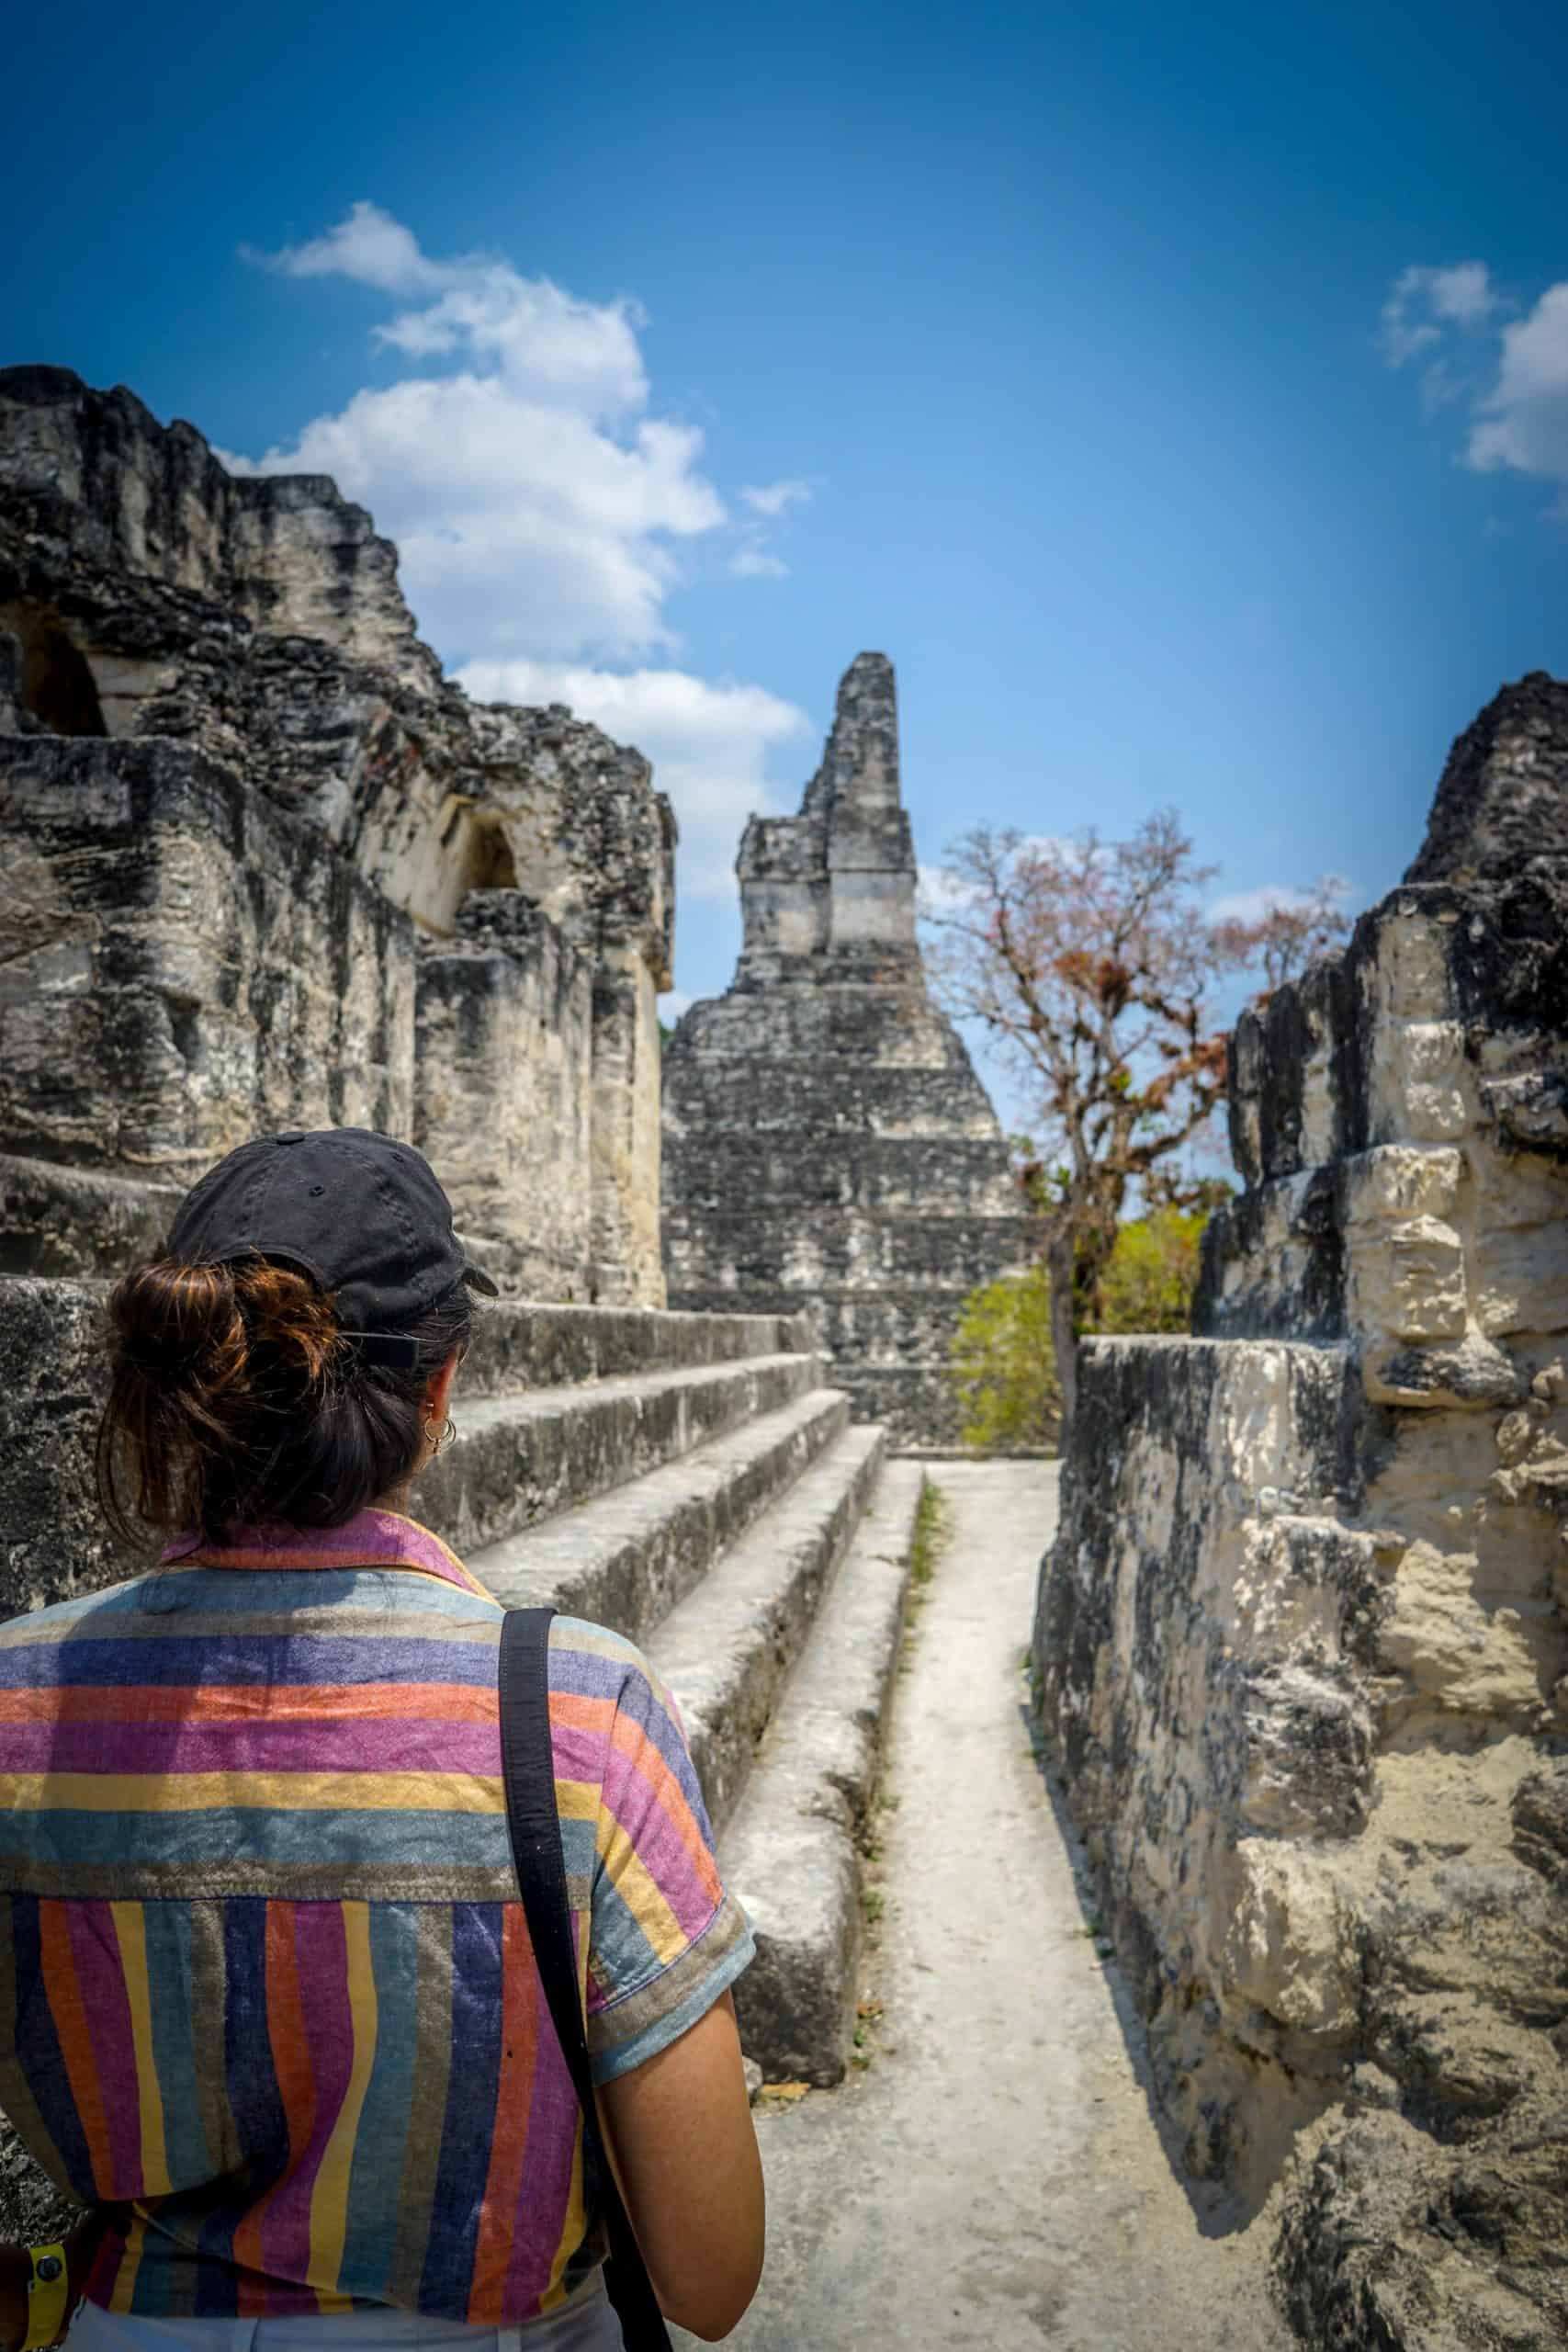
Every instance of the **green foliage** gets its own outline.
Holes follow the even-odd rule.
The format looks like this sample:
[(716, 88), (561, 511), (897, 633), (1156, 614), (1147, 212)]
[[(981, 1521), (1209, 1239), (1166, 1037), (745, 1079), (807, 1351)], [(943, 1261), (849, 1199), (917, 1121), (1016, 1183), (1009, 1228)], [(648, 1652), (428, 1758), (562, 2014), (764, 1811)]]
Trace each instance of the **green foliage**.
[[(1058, 1433), (1060, 1397), (1050, 1325), (1050, 1290), (1044, 1263), (1035, 1263), (1024, 1274), (980, 1286), (965, 1299), (953, 1341), (949, 1371), (960, 1406), (962, 1441), (983, 1451), (1054, 1445)], [(1100, 1286), (1100, 1305), (1093, 1329), (1105, 1333), (1183, 1332), (1190, 1328), (1191, 1298), (1199, 1272), (1200, 1240), (1209, 1212), (1162, 1207), (1121, 1226)]]
[(1055, 1441), (1060, 1403), (1050, 1326), (1050, 1292), (1044, 1264), (1037, 1263), (1021, 1275), (984, 1284), (969, 1295), (961, 1312), (952, 1351), (951, 1374), (960, 1408), (962, 1441), (966, 1444), (992, 1452), (1052, 1445)]
[(1122, 1225), (1100, 1285), (1100, 1310), (1096, 1328), (1109, 1333), (1182, 1333), (1190, 1329), (1191, 1302), (1199, 1273), (1201, 1237), (1207, 1222), (1207, 1212), (1166, 1207)]

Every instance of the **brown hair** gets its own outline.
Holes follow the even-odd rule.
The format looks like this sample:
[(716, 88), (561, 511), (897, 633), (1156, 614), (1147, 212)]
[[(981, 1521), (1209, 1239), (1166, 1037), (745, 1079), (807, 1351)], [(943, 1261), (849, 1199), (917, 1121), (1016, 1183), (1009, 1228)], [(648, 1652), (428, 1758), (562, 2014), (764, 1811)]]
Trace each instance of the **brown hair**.
[(126, 1541), (147, 1530), (198, 1532), (211, 1541), (237, 1525), (279, 1521), (301, 1527), (337, 1526), (406, 1479), (420, 1456), (425, 1386), (454, 1350), (466, 1350), (471, 1332), (470, 1294), (461, 1283), (412, 1327), (416, 1361), (407, 1366), (369, 1362), (340, 1329), (333, 1301), (299, 1269), (257, 1257), (227, 1265), (192, 1264), (164, 1257), (139, 1265), (114, 1285), (107, 1308), (111, 1381), (97, 1442), (98, 1489), (110, 1525)]

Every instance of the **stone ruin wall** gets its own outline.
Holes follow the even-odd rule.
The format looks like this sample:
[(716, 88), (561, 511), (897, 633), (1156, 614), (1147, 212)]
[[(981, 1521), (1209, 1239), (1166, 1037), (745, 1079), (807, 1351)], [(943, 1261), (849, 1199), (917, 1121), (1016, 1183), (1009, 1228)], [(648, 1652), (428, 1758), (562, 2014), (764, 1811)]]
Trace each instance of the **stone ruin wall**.
[(658, 989), (670, 983), (674, 822), (646, 763), (566, 712), (472, 705), (442, 674), (398, 593), (394, 550), (324, 477), (233, 478), (188, 424), (163, 428), (129, 392), (93, 392), (66, 370), (0, 370), (0, 844), (8, 885), (0, 911), (0, 1154), (7, 1156), (4, 1266), (45, 1271), (73, 1246), (37, 1164), (141, 1182), (143, 1228), (160, 1226), (175, 1190), (257, 1127), (366, 1123), (412, 1136), (443, 1171), (465, 1231), (510, 1287), (535, 1296), (660, 1304)]
[(954, 1432), (948, 1356), (959, 1307), (975, 1285), (1021, 1265), (1029, 1255), (1025, 1221), (998, 1120), (956, 1030), (930, 1000), (916, 928), (917, 868), (909, 820), (901, 804), (895, 678), (886, 657), (866, 652), (844, 674), (822, 763), (795, 817), (751, 819), (737, 860), (745, 933), (730, 991), (687, 1011), (666, 1054), (664, 1079), (664, 1237), (671, 1304), (687, 1308), (810, 1313), (837, 1384), (850, 1391), (857, 1417), (886, 1422), (904, 1444), (941, 1444)]
[(1568, 686), (1538, 674), (1502, 693), (1453, 749), (1421, 856), (1347, 947), (1243, 1022), (1233, 1043), (1231, 1119), (1242, 1194), (1213, 1227), (1192, 1340), (1099, 1340), (1087, 1347), (1056, 1544), (1042, 1570), (1032, 1667), (1049, 1747), (1148, 2025), (1157, 2085), (1190, 2167), (1254, 2210), (1274, 2199), (1280, 2276), (1296, 2327), (1312, 2345), (1535, 2352), (1568, 2342)]
[(507, 1291), (537, 1299), (660, 1306), (658, 989), (670, 979), (674, 825), (644, 760), (559, 709), (472, 705), (443, 677), (397, 592), (394, 550), (325, 479), (232, 479), (189, 425), (163, 428), (129, 392), (94, 392), (65, 370), (0, 370), (0, 1611), (6, 1614), (127, 1571), (92, 1501), (102, 1280), (159, 1247), (181, 1192), (216, 1158), (259, 1128), (365, 1123), (418, 1141), (447, 1183), (464, 1236)]

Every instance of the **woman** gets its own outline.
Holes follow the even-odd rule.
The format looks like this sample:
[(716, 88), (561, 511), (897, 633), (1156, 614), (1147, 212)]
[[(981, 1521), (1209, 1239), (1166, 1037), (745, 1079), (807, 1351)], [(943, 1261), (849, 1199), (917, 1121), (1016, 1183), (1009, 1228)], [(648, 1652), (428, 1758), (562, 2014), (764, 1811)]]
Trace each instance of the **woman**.
[[(150, 2343), (232, 2347), (236, 2322), (260, 2321), (270, 2341), (457, 2346), (521, 2325), (542, 2352), (621, 2343), (600, 2278), (601, 2235), (583, 2192), (581, 2116), (544, 2001), (513, 1871), (502, 1781), (496, 1669), (502, 1611), (441, 1542), (407, 1515), (410, 1487), (440, 1446), (482, 1275), (462, 1255), (445, 1193), (419, 1153), (379, 1134), (346, 1129), (254, 1140), (213, 1169), (181, 1204), (164, 1255), (123, 1277), (110, 1297), (112, 1378), (99, 1454), (110, 1518), (167, 1537), (152, 1573), (0, 1628), (0, 2104), (56, 2183), (103, 2217), (88, 2260), (74, 2244), (73, 2351), (125, 2352)], [(558, 1809), (603, 2130), (655, 2289), (668, 2316), (711, 2341), (731, 2328), (754, 2293), (763, 2248), (761, 2184), (729, 1988), (751, 1954), (748, 1927), (719, 1881), (702, 1798), (671, 1702), (635, 1647), (604, 1628), (557, 1618), (550, 1632), (549, 1710)], [(0, 2329), (16, 2344), (23, 2264), (0, 2262)]]

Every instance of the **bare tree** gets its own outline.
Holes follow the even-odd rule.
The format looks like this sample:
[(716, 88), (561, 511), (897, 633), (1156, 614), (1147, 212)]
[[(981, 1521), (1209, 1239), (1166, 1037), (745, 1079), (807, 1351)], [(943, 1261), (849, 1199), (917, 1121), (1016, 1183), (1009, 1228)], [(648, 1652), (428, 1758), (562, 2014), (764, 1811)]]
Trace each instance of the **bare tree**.
[(1206, 1189), (1183, 1155), (1208, 1125), (1225, 1089), (1225, 1035), (1215, 1027), (1213, 996), (1222, 974), (1262, 964), (1271, 987), (1344, 924), (1334, 902), (1316, 899), (1315, 927), (1299, 923), (1294, 898), (1269, 910), (1257, 923), (1210, 924), (1202, 902), (1213, 869), (1201, 865), (1175, 812), (1151, 816), (1128, 842), (1106, 842), (1093, 831), (1066, 841), (975, 828), (952, 850), (937, 902), (929, 911), (933, 978), (951, 1013), (981, 1023), (1021, 1073), (1038, 1104), (1042, 1148), (1021, 1172), (1039, 1218), (1050, 1281), (1052, 1332), (1066, 1425), (1075, 1408), (1077, 1335), (1098, 1320), (1100, 1287), (1131, 1193), (1148, 1204), (1189, 1205)]
[(1225, 962), (1261, 967), (1263, 996), (1270, 995), (1343, 935), (1348, 926), (1343, 909), (1349, 887), (1344, 876), (1330, 874), (1321, 876), (1307, 891), (1273, 893), (1254, 921), (1232, 918), (1216, 924), (1212, 933), (1217, 956)]

